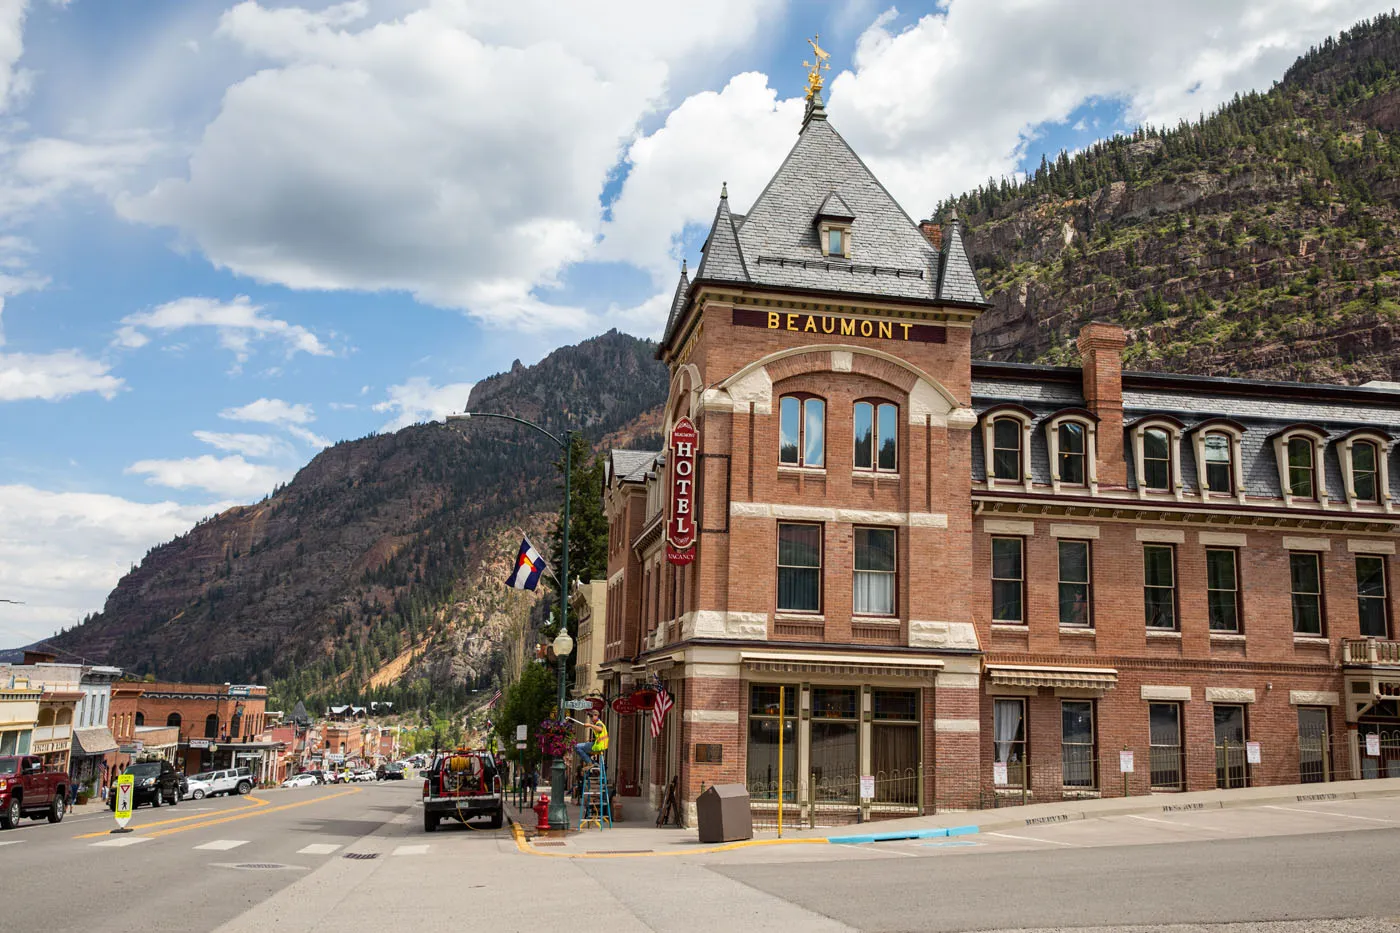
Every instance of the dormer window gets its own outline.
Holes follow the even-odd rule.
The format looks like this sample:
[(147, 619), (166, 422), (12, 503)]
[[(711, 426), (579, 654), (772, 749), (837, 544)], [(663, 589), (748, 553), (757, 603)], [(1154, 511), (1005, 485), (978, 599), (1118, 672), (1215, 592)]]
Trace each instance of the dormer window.
[(1242, 503), (1245, 492), (1242, 465), (1242, 439), (1245, 429), (1243, 425), (1225, 418), (1214, 418), (1198, 424), (1190, 430), (1195, 459), (1197, 489), (1202, 498), (1217, 496), (1234, 496)]
[(831, 191), (818, 210), (815, 220), (818, 226), (818, 234), (822, 256), (850, 259), (851, 255), (851, 225), (855, 218), (854, 213), (837, 192)]
[(1300, 424), (1282, 430), (1271, 437), (1274, 447), (1279, 474), (1280, 488), (1286, 505), (1296, 500), (1314, 501), (1325, 506), (1327, 499), (1327, 493), (1322, 465), (1326, 434), (1311, 425)]
[(1231, 462), (1230, 439), (1224, 434), (1217, 431), (1206, 434), (1204, 441), (1205, 487), (1208, 491), (1228, 494), (1233, 491)]
[(1085, 485), (1086, 432), (1083, 424), (1076, 422), (1065, 422), (1058, 426), (1058, 463), (1060, 480), (1064, 483), (1074, 485)]
[(845, 232), (842, 228), (833, 226), (826, 229), (827, 241), (827, 255), (845, 256), (845, 252), (843, 237)]
[(1165, 415), (1155, 415), (1140, 419), (1131, 425), (1135, 469), (1139, 494), (1154, 492), (1179, 494), (1182, 488), (1181, 469), (1178, 453), (1182, 423), (1173, 417)]
[(1337, 445), (1345, 494), (1349, 505), (1366, 504), (1388, 505), (1390, 501), (1389, 474), (1389, 448), (1392, 438), (1376, 429), (1360, 429), (1345, 436)]
[(1080, 409), (1071, 409), (1052, 416), (1046, 423), (1046, 434), (1052, 473), (1052, 484), (1057, 492), (1060, 485), (1088, 486), (1092, 492), (1097, 490), (1095, 419), (1091, 413)]
[(1375, 502), (1377, 498), (1377, 470), (1378, 456), (1377, 447), (1373, 442), (1363, 441), (1352, 445), (1351, 453), (1352, 465), (1351, 473), (1354, 496), (1359, 501)]
[(984, 455), (984, 467), (988, 485), (1021, 484), (1029, 488), (1031, 480), (1030, 449), (1030, 433), (1034, 415), (1030, 410), (1014, 404), (1003, 404), (988, 410), (982, 416), (982, 439)]
[(1311, 499), (1316, 497), (1314, 446), (1310, 438), (1294, 437), (1287, 442), (1287, 480), (1290, 496)]

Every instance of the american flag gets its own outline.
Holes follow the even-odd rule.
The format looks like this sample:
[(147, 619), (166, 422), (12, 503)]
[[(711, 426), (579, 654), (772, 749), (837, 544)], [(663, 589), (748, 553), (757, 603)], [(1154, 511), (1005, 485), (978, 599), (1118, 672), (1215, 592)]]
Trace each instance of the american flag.
[(666, 714), (673, 705), (673, 700), (670, 694), (663, 687), (658, 689), (655, 701), (651, 711), (650, 724), (650, 733), (653, 738), (657, 738), (662, 730)]

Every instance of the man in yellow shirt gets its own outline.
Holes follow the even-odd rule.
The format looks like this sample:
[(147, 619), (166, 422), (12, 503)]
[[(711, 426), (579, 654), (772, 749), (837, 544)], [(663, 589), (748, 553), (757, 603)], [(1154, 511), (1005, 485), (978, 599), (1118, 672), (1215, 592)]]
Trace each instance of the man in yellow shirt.
[(581, 762), (585, 762), (587, 767), (596, 767), (598, 762), (592, 755), (604, 753), (608, 747), (609, 738), (607, 730), (597, 710), (592, 710), (588, 722), (584, 724), (591, 734), (592, 738), (575, 744), (575, 750)]

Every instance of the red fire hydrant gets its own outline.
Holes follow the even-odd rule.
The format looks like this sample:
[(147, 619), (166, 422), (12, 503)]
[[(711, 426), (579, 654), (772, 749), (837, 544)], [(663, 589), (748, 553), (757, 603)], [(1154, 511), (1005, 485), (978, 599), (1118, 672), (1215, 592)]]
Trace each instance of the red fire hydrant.
[(549, 819), (548, 814), (550, 797), (542, 794), (538, 798), (536, 803), (532, 808), (537, 816), (537, 821), (536, 832), (544, 832), (550, 829)]

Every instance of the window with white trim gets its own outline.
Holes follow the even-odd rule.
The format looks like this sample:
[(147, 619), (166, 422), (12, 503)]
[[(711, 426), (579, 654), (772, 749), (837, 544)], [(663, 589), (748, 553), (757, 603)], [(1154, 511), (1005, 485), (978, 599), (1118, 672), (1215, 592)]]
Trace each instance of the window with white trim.
[(1380, 504), (1390, 502), (1389, 465), (1389, 448), (1391, 440), (1389, 436), (1378, 431), (1357, 431), (1341, 439), (1336, 445), (1340, 462), (1345, 496), (1350, 505), (1371, 503)]
[(1293, 625), (1293, 630), (1296, 635), (1323, 636), (1324, 627), (1320, 557), (1318, 553), (1294, 551), (1290, 553), (1290, 573)]
[(1316, 498), (1316, 485), (1315, 476), (1316, 470), (1314, 444), (1310, 438), (1294, 436), (1287, 441), (1286, 447), (1287, 457), (1287, 482), (1290, 495), (1294, 497), (1311, 499)]
[(1018, 482), (1022, 480), (1022, 446), (1023, 424), (1020, 420), (1004, 416), (992, 420), (992, 454), (993, 474), (996, 479)]
[(1369, 441), (1359, 441), (1350, 445), (1351, 449), (1351, 473), (1354, 498), (1360, 501), (1376, 502), (1378, 498), (1378, 474), (1379, 454), (1376, 443)]
[(1204, 476), (1204, 487), (1208, 492), (1229, 494), (1234, 493), (1232, 445), (1232, 440), (1228, 434), (1217, 431), (1205, 434), (1203, 448), (1205, 469)]
[(1083, 423), (1076, 421), (1064, 421), (1056, 427), (1058, 446), (1057, 454), (1058, 474), (1061, 482), (1070, 485), (1085, 485), (1087, 481), (1086, 461), (1087, 457), (1087, 431)]

